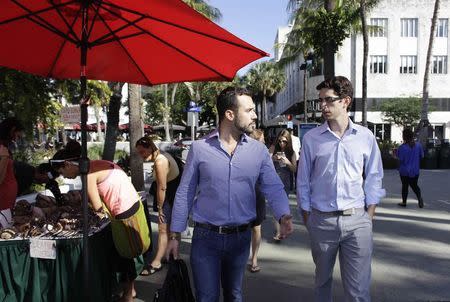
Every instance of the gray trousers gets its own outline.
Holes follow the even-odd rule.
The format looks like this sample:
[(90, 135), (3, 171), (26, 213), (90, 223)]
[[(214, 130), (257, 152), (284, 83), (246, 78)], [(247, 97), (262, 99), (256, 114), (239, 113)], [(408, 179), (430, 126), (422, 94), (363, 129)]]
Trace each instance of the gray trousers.
[(315, 280), (314, 301), (319, 302), (332, 302), (332, 276), (337, 254), (339, 253), (341, 276), (345, 294), (344, 301), (370, 302), (371, 259), (373, 246), (372, 233), (372, 222), (370, 217), (364, 209), (358, 209), (354, 215), (348, 216), (340, 216), (332, 214), (324, 213), (313, 210), (307, 222), (307, 227), (310, 236), (312, 256), (316, 266), (315, 275)]

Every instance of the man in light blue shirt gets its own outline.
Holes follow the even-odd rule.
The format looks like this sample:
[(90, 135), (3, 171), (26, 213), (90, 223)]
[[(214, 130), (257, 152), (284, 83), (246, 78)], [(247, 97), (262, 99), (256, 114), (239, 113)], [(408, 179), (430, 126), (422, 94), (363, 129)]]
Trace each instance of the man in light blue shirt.
[(214, 302), (219, 300), (221, 282), (225, 301), (242, 301), (241, 286), (246, 263), (249, 256), (252, 222), (256, 217), (256, 204), (255, 183), (259, 182), (261, 191), (265, 196), (277, 220), (281, 221), (283, 237), (292, 232), (292, 217), (290, 213), (288, 200), (282, 183), (275, 171), (273, 164), (267, 149), (262, 143), (246, 136), (255, 129), (255, 106), (249, 93), (246, 89), (230, 87), (220, 93), (217, 100), (217, 107), (219, 118), (219, 128), (202, 140), (196, 141), (191, 145), (182, 177), (176, 195), (172, 213), (171, 234), (166, 254), (173, 253), (177, 258), (179, 233), (185, 229), (188, 215), (191, 210), (195, 224), (191, 250), (191, 264), (198, 302)]
[(340, 263), (342, 282), (344, 287), (345, 301), (370, 301), (370, 285), (372, 245), (372, 221), (376, 206), (385, 193), (382, 187), (383, 170), (380, 152), (374, 136), (367, 128), (355, 124), (349, 119), (348, 112), (353, 98), (353, 86), (347, 78), (340, 76), (321, 82), (317, 87), (323, 117), (326, 121), (323, 125), (311, 130), (304, 136), (297, 174), (297, 200), (310, 236), (312, 254), (316, 267), (314, 301), (327, 302), (332, 300), (332, 274), (338, 250)]

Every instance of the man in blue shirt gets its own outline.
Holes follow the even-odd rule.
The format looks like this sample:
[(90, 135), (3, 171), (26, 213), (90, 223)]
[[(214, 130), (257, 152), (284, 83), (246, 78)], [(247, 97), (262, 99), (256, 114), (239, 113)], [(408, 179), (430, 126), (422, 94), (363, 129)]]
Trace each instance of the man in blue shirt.
[(297, 193), (298, 205), (302, 212), (304, 220), (310, 236), (312, 255), (316, 267), (314, 301), (327, 302), (332, 300), (332, 277), (334, 265), (338, 251), (345, 301), (370, 301), (370, 286), (372, 245), (372, 221), (376, 206), (385, 193), (382, 187), (383, 168), (379, 149), (374, 136), (367, 128), (355, 124), (349, 119), (348, 112), (352, 101), (353, 93), (352, 83), (346, 78), (340, 76), (321, 82), (317, 87), (323, 117), (326, 121), (323, 125), (311, 130), (304, 136), (297, 176)]
[(280, 220), (284, 237), (292, 232), (292, 217), (290, 213), (288, 200), (281, 181), (275, 171), (271, 158), (264, 144), (251, 138), (247, 135), (255, 129), (255, 106), (249, 92), (245, 89), (230, 87), (221, 92), (217, 99), (217, 107), (219, 118), (219, 128), (202, 140), (196, 141), (191, 145), (182, 178), (176, 194), (172, 214), (171, 234), (166, 254), (173, 253), (177, 258), (179, 233), (185, 229), (189, 213), (191, 209), (195, 223), (191, 251), (191, 264), (198, 302), (215, 302), (219, 300), (221, 282), (225, 302), (233, 301), (237, 302), (242, 301), (241, 286), (246, 263), (249, 256), (252, 222), (256, 217), (256, 204), (255, 183), (259, 181), (261, 191), (265, 196), (277, 220)]

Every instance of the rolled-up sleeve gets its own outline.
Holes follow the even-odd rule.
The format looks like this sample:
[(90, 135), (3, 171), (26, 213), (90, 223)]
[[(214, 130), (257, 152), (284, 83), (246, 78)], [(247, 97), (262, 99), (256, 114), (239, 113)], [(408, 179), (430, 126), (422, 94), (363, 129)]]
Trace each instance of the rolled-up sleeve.
[(187, 157), (186, 162), (181, 180), (177, 190), (172, 211), (172, 217), (170, 229), (173, 232), (183, 232), (186, 228), (189, 213), (192, 207), (193, 201), (194, 200), (198, 183), (198, 167), (196, 153), (194, 150), (195, 148), (195, 144), (192, 144)]
[(382, 188), (383, 168), (381, 154), (374, 136), (371, 136), (371, 149), (370, 154), (365, 161), (365, 175), (366, 177), (364, 183), (365, 203), (367, 206), (380, 203), (381, 198), (385, 197), (386, 191)]
[(303, 144), (297, 169), (297, 200), (298, 210), (302, 209), (306, 211), (311, 211), (311, 194), (310, 179), (312, 163), (311, 162), (311, 148), (306, 138), (303, 139)]
[(259, 177), (260, 187), (261, 191), (267, 200), (269, 205), (271, 208), (276, 219), (278, 220), (284, 215), (290, 214), (289, 203), (288, 197), (285, 193), (284, 186), (276, 172), (272, 161), (268, 152), (267, 151), (262, 153), (263, 159)]

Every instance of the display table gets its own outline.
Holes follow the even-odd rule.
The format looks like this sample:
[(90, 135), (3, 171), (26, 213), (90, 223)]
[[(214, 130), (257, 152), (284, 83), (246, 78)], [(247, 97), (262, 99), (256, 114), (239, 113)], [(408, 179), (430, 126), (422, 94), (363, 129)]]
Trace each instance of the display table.
[[(6, 302), (35, 301), (52, 301), (56, 302), (71, 301), (83, 301), (82, 246), (82, 238), (62, 239), (56, 241), (57, 256), (55, 260), (31, 258), (29, 250), (29, 240), (18, 240), (0, 241), (0, 300)], [(89, 237), (90, 263), (90, 293), (91, 301), (110, 301), (113, 276), (111, 252), (114, 246), (109, 225), (102, 230)]]

